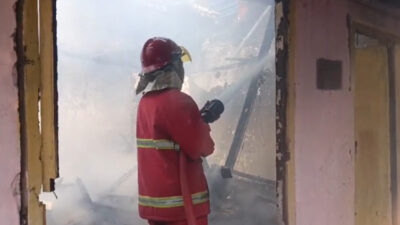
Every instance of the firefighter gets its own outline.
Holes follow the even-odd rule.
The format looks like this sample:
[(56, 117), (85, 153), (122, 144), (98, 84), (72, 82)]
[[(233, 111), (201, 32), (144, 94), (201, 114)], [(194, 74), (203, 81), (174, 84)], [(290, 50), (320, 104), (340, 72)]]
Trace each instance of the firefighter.
[(183, 62), (190, 60), (190, 55), (185, 48), (179, 46), (173, 41), (167, 38), (155, 37), (145, 42), (141, 55), (142, 72), (139, 74), (140, 78), (136, 90), (136, 94), (143, 93), (138, 107), (137, 120), (138, 175), (138, 189), (139, 195), (138, 200), (140, 216), (148, 221), (150, 225), (208, 225), (207, 217), (210, 212), (209, 195), (207, 183), (202, 165), (202, 158), (212, 154), (214, 150), (214, 143), (210, 135), (210, 127), (203, 119), (200, 111), (193, 99), (188, 95), (180, 91), (184, 80), (184, 73)]

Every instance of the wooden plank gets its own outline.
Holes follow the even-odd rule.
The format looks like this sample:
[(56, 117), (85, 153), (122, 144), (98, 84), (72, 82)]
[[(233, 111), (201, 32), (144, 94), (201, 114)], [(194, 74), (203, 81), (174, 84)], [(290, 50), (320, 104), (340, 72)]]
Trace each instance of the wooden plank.
[(354, 67), (355, 75), (355, 122), (356, 140), (355, 177), (355, 225), (392, 225), (390, 183), (391, 179), (390, 174), (390, 145), (389, 122), (389, 98), (388, 75), (388, 63), (387, 48), (378, 46), (359, 49), (355, 49)]
[[(397, 134), (396, 139), (397, 159), (397, 181), (399, 181), (400, 179), (400, 151), (399, 153), (400, 145), (400, 134), (399, 130), (400, 126), (400, 104), (398, 104), (400, 99), (400, 46), (398, 45), (394, 47), (394, 63), (395, 75), (395, 79), (396, 87), (395, 85), (396, 95), (396, 120)], [(400, 202), (400, 195), (399, 197), (400, 189), (400, 185), (397, 185), (397, 204), (399, 204)], [(400, 217), (398, 212), (397, 215), (397, 224), (400, 224)], [(397, 209), (400, 209), (399, 205), (397, 205)]]
[(397, 198), (398, 194), (397, 163), (397, 138), (396, 111), (397, 113), (396, 106), (396, 85), (395, 78), (396, 80), (395, 71), (395, 51), (392, 45), (389, 45), (387, 51), (388, 49), (388, 66), (389, 88), (389, 118), (390, 140), (390, 171), (391, 181), (392, 217), (393, 225), (397, 225), (397, 205), (398, 203)]
[(54, 19), (53, 6), (56, 3), (52, 0), (40, 0), (40, 47), (41, 69), (41, 126), (42, 142), (41, 155), (43, 174), (43, 191), (47, 192), (54, 191), (54, 181), (58, 176), (58, 146), (56, 135), (57, 127), (56, 116), (57, 112), (56, 91), (56, 82), (54, 69), (55, 67), (53, 33), (53, 23)]
[(375, 35), (379, 35), (383, 39), (389, 39), (399, 40), (400, 34), (400, 11), (391, 7), (379, 7), (376, 5), (367, 4), (356, 1), (349, 1), (349, 12), (353, 23), (358, 23), (357, 27), (365, 33), (366, 32)]
[(23, 44), (25, 47), (25, 55), (23, 81), (23, 105), (25, 114), (24, 117), (24, 123), (25, 140), (23, 140), (25, 153), (27, 157), (26, 173), (27, 175), (28, 207), (28, 225), (41, 225), (45, 223), (44, 217), (45, 213), (43, 204), (39, 202), (38, 198), (41, 191), (42, 177), (42, 167), (40, 159), (41, 139), (38, 113), (39, 115), (39, 108), (38, 103), (39, 99), (40, 79), (40, 64), (39, 51), (38, 28), (38, 4), (37, 0), (25, 0), (23, 7)]

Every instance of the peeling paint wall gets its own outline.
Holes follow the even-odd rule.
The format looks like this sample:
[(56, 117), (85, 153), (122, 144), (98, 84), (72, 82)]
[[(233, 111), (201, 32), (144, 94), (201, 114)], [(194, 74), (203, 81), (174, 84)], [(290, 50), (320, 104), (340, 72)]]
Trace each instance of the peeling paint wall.
[[(296, 44), (289, 50), (294, 51), (290, 55), (293, 68), (294, 90), (294, 101), (290, 101), (294, 108), (294, 143), (291, 143), (295, 168), (294, 180), (295, 190), (295, 225), (347, 225), (354, 224), (354, 164), (353, 160), (354, 144), (354, 113), (352, 85), (350, 74), (350, 53), (348, 41), (349, 36), (347, 23), (348, 5), (347, 0), (322, 0), (318, 1), (308, 0), (291, 1), (295, 6), (295, 15), (291, 16), (290, 26), (295, 26), (296, 31), (289, 44)], [(321, 58), (330, 60), (341, 61), (342, 67), (341, 89), (337, 90), (322, 90), (317, 88), (317, 61)]]
[(16, 71), (14, 65), (17, 59), (14, 49), (14, 45), (13, 34), (16, 28), (16, 17), (13, 7), (15, 0), (2, 0), (0, 3), (0, 179), (0, 212), (1, 224), (14, 225), (19, 224), (19, 205), (20, 201), (19, 196), (20, 184), (19, 186), (20, 160), (20, 145), (18, 107), (18, 100), (17, 77)]
[[(289, 207), (289, 220), (291, 225), (315, 225), (319, 224), (330, 225), (353, 225), (355, 221), (355, 171), (354, 156), (355, 152), (354, 101), (354, 81), (351, 54), (350, 32), (357, 31), (381, 38), (388, 41), (399, 40), (400, 34), (400, 20), (398, 16), (400, 11), (383, 5), (366, 4), (356, 0), (322, 0), (318, 1), (308, 0), (292, 0), (289, 15), (290, 32), (289, 37), (289, 53), (288, 66), (289, 72), (287, 84), (289, 95), (287, 108), (288, 112), (288, 133), (287, 137), (290, 154), (288, 179), (289, 189), (287, 195)], [(337, 80), (328, 79), (324, 81), (318, 74), (321, 69), (318, 62), (328, 62), (340, 65), (341, 69), (340, 86)], [(332, 75), (333, 67), (326, 67), (325, 71)]]

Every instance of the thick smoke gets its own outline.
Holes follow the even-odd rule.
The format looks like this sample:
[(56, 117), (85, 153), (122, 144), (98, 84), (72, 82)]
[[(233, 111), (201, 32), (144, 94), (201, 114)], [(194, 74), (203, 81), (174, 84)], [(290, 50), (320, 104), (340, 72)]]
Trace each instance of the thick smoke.
[[(206, 170), (211, 192), (213, 212), (210, 216), (210, 224), (221, 225), (227, 224), (272, 225), (279, 224), (275, 196), (275, 116), (274, 33), (273, 1), (205, 0), (84, 0), (57, 1), (59, 101), (60, 178), (56, 181), (56, 193), (45, 193), (40, 196), (48, 208), (47, 217), (49, 225), (84, 224), (143, 225), (147, 223), (137, 215), (137, 177), (135, 131), (136, 109), (140, 96), (134, 96), (134, 87), (140, 67), (140, 50), (146, 39), (153, 36), (169, 37), (187, 48), (192, 53), (193, 63), (185, 64), (186, 78), (183, 90), (193, 96), (200, 108), (208, 99), (219, 98), (226, 104), (226, 110), (221, 119), (212, 125), (212, 134), (216, 144), (215, 154), (206, 160), (210, 167)], [(220, 168), (225, 162), (251, 81), (258, 76), (262, 77), (258, 81), (256, 99), (251, 113), (235, 168), (238, 173), (231, 179), (221, 179)], [(266, 41), (270, 45), (262, 47)]]

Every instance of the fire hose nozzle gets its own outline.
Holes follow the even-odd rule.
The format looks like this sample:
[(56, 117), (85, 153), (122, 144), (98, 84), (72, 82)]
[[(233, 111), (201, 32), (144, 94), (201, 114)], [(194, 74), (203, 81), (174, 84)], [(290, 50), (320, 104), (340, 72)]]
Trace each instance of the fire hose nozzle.
[(220, 100), (216, 99), (210, 101), (209, 102), (208, 100), (202, 109), (200, 110), (201, 116), (206, 123), (211, 123), (219, 119), (220, 115), (223, 113), (224, 109), (224, 105)]

